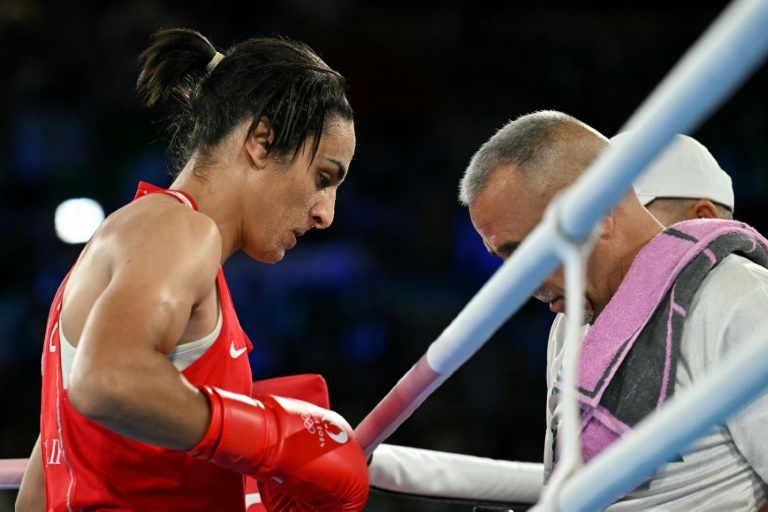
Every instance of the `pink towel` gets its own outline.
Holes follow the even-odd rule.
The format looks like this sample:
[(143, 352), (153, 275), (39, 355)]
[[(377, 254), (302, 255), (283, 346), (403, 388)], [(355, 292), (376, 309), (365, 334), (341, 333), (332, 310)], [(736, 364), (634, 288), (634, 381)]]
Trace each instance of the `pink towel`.
[[(752, 228), (740, 222), (705, 219), (677, 223), (658, 235), (639, 252), (616, 293), (583, 340), (579, 356), (578, 372), (578, 390), (581, 409), (582, 449), (585, 462), (598, 454), (674, 394), (675, 376), (685, 318), (693, 296), (708, 272), (732, 252), (741, 255), (764, 267), (768, 267), (768, 241)], [(561, 389), (558, 381), (554, 387)]]

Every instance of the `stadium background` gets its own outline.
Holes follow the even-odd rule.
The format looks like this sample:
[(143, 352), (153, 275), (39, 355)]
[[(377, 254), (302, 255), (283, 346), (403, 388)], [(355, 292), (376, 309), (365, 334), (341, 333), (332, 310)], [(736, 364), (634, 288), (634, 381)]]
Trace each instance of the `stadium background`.
[[(27, 457), (38, 433), (40, 380), (39, 365), (47, 309), (57, 286), (82, 247), (58, 241), (53, 226), (54, 207), (70, 197), (92, 197), (109, 213), (131, 199), (138, 179), (161, 185), (169, 184), (160, 110), (142, 109), (133, 88), (137, 74), (135, 59), (158, 27), (187, 27), (199, 30), (220, 48), (252, 36), (281, 35), (306, 42), (349, 80), (349, 98), (356, 113), (357, 149), (348, 179), (338, 193), (335, 224), (328, 231), (311, 233), (276, 266), (263, 265), (238, 254), (224, 265), (241, 322), (255, 347), (250, 356), (255, 379), (302, 372), (323, 373), (330, 388), (332, 406), (355, 426), (413, 364), (500, 264), (487, 254), (456, 197), (458, 181), (472, 153), (507, 120), (540, 109), (556, 109), (572, 114), (610, 137), (725, 6), (727, 1), (550, 2), (289, 0), (277, 2), (169, 1), (1, 0), (0, 5), (0, 323), (0, 458)], [(388, 440), (392, 443), (514, 460), (540, 461), (543, 452), (546, 338), (552, 316), (545, 305), (533, 301), (516, 315)], [(705, 144), (735, 181), (736, 217), (767, 233), (768, 151), (768, 73), (764, 68), (692, 135)], [(373, 494), (366, 511), (462, 511), (469, 508)], [(0, 510), (11, 510), (15, 491), (0, 491)]]

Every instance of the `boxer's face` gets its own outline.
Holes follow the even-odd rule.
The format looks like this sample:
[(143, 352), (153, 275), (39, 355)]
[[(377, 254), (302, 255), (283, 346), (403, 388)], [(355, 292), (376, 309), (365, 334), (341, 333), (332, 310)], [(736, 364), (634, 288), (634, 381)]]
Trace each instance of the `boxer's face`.
[(333, 222), (337, 189), (345, 177), (355, 149), (354, 124), (350, 121), (335, 119), (328, 122), (313, 160), (312, 155), (313, 138), (309, 138), (299, 151), (295, 158), (284, 157), (282, 161), (275, 160), (259, 176), (252, 193), (259, 195), (259, 201), (253, 201), (249, 207), (244, 248), (249, 255), (260, 261), (271, 263), (281, 260), (287, 250), (296, 245), (298, 238), (312, 228), (324, 229)]
[[(475, 228), (481, 236), (489, 253), (500, 257), (506, 261), (525, 238), (540, 222), (547, 204), (558, 190), (541, 186), (532, 186), (511, 166), (501, 168), (492, 174), (486, 186), (469, 206), (469, 213)], [(592, 277), (597, 277), (596, 282), (600, 282), (599, 269), (602, 263), (594, 250), (588, 264), (586, 284), (586, 294), (584, 300), (585, 323), (591, 323), (604, 306), (599, 287), (594, 285)], [(557, 313), (565, 313), (565, 280), (561, 266), (546, 280), (534, 295), (537, 299), (549, 304), (550, 310)]]

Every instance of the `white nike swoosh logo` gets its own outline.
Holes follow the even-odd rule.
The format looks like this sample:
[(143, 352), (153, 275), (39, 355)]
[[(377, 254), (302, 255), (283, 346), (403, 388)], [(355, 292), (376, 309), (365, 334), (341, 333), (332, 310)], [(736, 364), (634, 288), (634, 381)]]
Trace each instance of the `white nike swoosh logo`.
[(246, 351), (246, 348), (244, 347), (240, 349), (235, 349), (234, 341), (233, 343), (232, 341), (230, 348), (230, 356), (233, 358), (237, 358), (241, 355)]

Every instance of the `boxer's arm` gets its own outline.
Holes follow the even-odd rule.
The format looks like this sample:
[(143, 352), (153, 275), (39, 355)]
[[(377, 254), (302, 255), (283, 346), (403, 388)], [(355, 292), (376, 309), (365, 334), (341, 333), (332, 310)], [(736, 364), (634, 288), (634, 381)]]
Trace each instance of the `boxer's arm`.
[(211, 305), (210, 295), (216, 293), (216, 278), (221, 256), (221, 239), (212, 221), (198, 213), (180, 208), (174, 211), (164, 212), (163, 218), (137, 231), (128, 229), (107, 239), (101, 238), (79, 264), (85, 273), (96, 268), (109, 277), (108, 282), (95, 300), (74, 293), (65, 299), (62, 313), (66, 318), (67, 308), (83, 308), (87, 313), (73, 362), (68, 392), (70, 402), (84, 416), (122, 435), (141, 442), (174, 449), (189, 449), (203, 437), (209, 423), (210, 411), (206, 397), (179, 373), (166, 356), (183, 337), (194, 314), (202, 304)]
[(40, 437), (38, 437), (31, 454), (23, 476), (16, 502), (15, 508), (16, 512), (30, 512), (45, 511), (46, 501), (43, 469), (42, 464), (42, 452), (41, 448)]
[(430, 450), (383, 444), (375, 450), (370, 466), (370, 479), (372, 488), (398, 493), (428, 498), (462, 500), (478, 502), (515, 503), (531, 504), (536, 503), (543, 487), (543, 465), (538, 463), (513, 462)]

